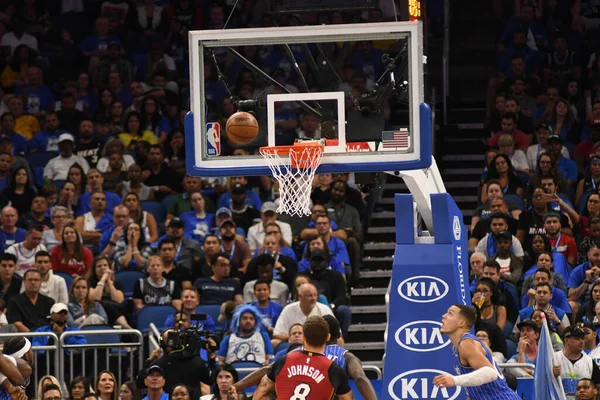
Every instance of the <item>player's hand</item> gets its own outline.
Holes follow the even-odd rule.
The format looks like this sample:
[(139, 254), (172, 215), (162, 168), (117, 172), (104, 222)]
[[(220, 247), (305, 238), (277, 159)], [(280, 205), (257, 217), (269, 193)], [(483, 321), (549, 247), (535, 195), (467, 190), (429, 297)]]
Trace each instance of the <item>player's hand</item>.
[(455, 383), (453, 377), (449, 375), (439, 375), (435, 377), (433, 382), (435, 386), (437, 386), (441, 388), (448, 387), (454, 387)]
[(22, 388), (18, 386), (13, 386), (8, 389), (8, 391), (10, 395), (13, 400), (27, 400), (27, 396)]
[(560, 365), (555, 365), (557, 366), (553, 366), (553, 374), (555, 377), (559, 377), (561, 373), (561, 370)]
[(238, 398), (237, 391), (236, 389), (233, 385), (229, 387), (227, 396), (227, 400), (237, 400)]

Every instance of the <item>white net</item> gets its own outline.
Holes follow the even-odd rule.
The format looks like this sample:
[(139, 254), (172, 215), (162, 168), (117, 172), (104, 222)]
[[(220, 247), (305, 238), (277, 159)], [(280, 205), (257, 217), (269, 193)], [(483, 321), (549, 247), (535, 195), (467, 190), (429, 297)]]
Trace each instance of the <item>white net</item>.
[(321, 162), (324, 149), (323, 145), (294, 145), (296, 146), (262, 147), (260, 150), (274, 177), (279, 182), (279, 192), (280, 196), (279, 200), (278, 213), (284, 213), (294, 216), (311, 215), (310, 198), (315, 171)]

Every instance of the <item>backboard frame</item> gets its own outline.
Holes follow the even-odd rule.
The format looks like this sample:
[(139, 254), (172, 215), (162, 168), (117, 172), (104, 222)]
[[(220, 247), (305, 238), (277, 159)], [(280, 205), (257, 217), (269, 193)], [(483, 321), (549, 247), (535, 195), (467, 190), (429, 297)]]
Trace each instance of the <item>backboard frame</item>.
[[(348, 40), (374, 40), (397, 39), (403, 36), (410, 37), (409, 58), (419, 62), (408, 62), (409, 90), (408, 96), (410, 117), (409, 130), (412, 134), (411, 145), (412, 151), (404, 153), (379, 151), (336, 154), (327, 151), (316, 173), (397, 171), (421, 169), (429, 167), (432, 161), (432, 113), (428, 105), (424, 103), (423, 54), (422, 22), (400, 22), (312, 26), (196, 31), (189, 31), (190, 61), (190, 92), (191, 110), (201, 110), (205, 108), (204, 95), (204, 79), (201, 68), (204, 62), (204, 47), (217, 47), (262, 44), (300, 43), (329, 42), (343, 39)], [(204, 155), (206, 150), (204, 135), (196, 132), (203, 132), (208, 122), (204, 112), (199, 115), (191, 111), (185, 116), (186, 160), (187, 173), (194, 176), (207, 176), (270, 175), (270, 170), (260, 156), (212, 157)]]

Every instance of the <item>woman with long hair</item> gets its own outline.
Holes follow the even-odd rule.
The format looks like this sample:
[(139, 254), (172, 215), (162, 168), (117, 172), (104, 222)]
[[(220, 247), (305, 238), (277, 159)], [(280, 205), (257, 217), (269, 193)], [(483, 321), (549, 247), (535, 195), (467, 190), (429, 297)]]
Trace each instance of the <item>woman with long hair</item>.
[(31, 180), (27, 169), (23, 167), (15, 169), (10, 178), (9, 185), (2, 190), (2, 194), (9, 200), (14, 208), (18, 211), (19, 215), (27, 214), (30, 210), (31, 204), (36, 193), (31, 184)]
[(94, 121), (100, 116), (106, 117), (110, 119), (112, 111), (111, 109), (112, 105), (117, 99), (114, 93), (110, 89), (106, 88), (101, 90), (98, 96), (99, 97), (99, 101), (96, 106), (94, 114)]
[(138, 224), (143, 230), (146, 243), (155, 243), (158, 239), (158, 229), (156, 221), (153, 215), (143, 210), (139, 197), (136, 193), (130, 192), (124, 198), (123, 203), (129, 211), (130, 220)]
[(119, 138), (129, 151), (135, 151), (135, 143), (139, 141), (146, 141), (151, 144), (156, 144), (157, 140), (155, 135), (153, 132), (143, 128), (141, 118), (139, 113), (135, 111), (131, 111), (126, 115), (124, 131), (118, 135)]
[(490, 163), (486, 180), (482, 188), (481, 196), (481, 200), (484, 204), (487, 199), (487, 181), (494, 179), (498, 180), (500, 183), (503, 191), (505, 195), (510, 194), (514, 194), (523, 197), (524, 192), (520, 180), (512, 166), (511, 162), (508, 156), (504, 154), (498, 154)]
[(123, 103), (119, 100), (117, 100), (111, 104), (111, 118), (110, 116), (111, 123), (111, 132), (116, 135), (124, 131), (124, 122), (125, 116)]
[(148, 258), (152, 253), (151, 248), (146, 244), (145, 237), (139, 224), (131, 221), (126, 227), (123, 237), (123, 241), (118, 241), (113, 254), (113, 257), (116, 271), (126, 270), (145, 270)]
[(136, 162), (133, 156), (127, 153), (126, 147), (123, 143), (118, 137), (114, 136), (109, 139), (102, 150), (101, 155), (102, 156), (98, 161), (96, 168), (102, 173), (106, 172), (109, 167), (109, 156), (114, 153), (119, 153), (122, 157), (125, 168), (128, 168)]
[(497, 303), (495, 295), (494, 295), (496, 287), (495, 282), (488, 278), (482, 278), (477, 282), (476, 291), (472, 299), (472, 303), (478, 307), (480, 312), (480, 319), (483, 321), (494, 322), (502, 331), (506, 323), (506, 307)]
[(591, 158), (589, 166), (586, 169), (586, 173), (583, 179), (580, 179), (577, 186), (575, 197), (575, 205), (578, 205), (584, 193), (593, 192), (598, 193), (600, 189), (600, 157), (595, 156)]
[(558, 183), (558, 192), (565, 195), (570, 196), (569, 188), (556, 163), (550, 155), (546, 153), (542, 153), (538, 157), (535, 170), (531, 177), (527, 190), (526, 198), (530, 199), (534, 189), (541, 187), (541, 180), (544, 178), (554, 178)]
[(140, 391), (137, 387), (136, 381), (127, 381), (121, 385), (120, 390), (119, 396), (119, 400), (141, 400), (141, 395)]
[(87, 277), (89, 288), (89, 301), (99, 301), (104, 308), (108, 316), (110, 322), (119, 321), (119, 325), (123, 326), (126, 329), (132, 329), (124, 318), (120, 308), (125, 300), (123, 289), (123, 285), (119, 280), (114, 278), (114, 271), (109, 257), (102, 255), (95, 257)]
[(573, 120), (573, 114), (569, 104), (566, 99), (560, 98), (555, 101), (553, 111), (550, 117), (549, 126), (554, 135), (558, 135), (563, 141), (567, 140), (571, 131)]
[(63, 230), (66, 225), (69, 221), (68, 219), (69, 217), (68, 210), (64, 207), (60, 206), (56, 206), (51, 209), (51, 220), (54, 226), (52, 229), (48, 229), (43, 232), (42, 243), (46, 246), (47, 250), (51, 253), (54, 247), (62, 243)]
[(181, 214), (179, 218), (184, 222), (184, 232), (185, 236), (197, 241), (201, 244), (203, 244), (205, 236), (210, 233), (215, 224), (215, 215), (211, 213), (207, 213), (205, 210), (205, 200), (201, 192), (199, 191), (191, 194), (190, 199), (192, 210)]
[(171, 124), (168, 118), (161, 114), (157, 100), (151, 96), (147, 96), (142, 102), (140, 126), (144, 130), (153, 132), (158, 143), (159, 144), (163, 144), (167, 139), (168, 135), (171, 130)]
[(35, 53), (25, 44), (20, 44), (15, 49), (10, 64), (5, 67), (0, 75), (0, 83), (5, 91), (12, 91), (17, 85), (26, 83), (26, 76), (28, 68), (34, 65), (35, 61)]
[[(212, 394), (202, 396), (199, 400), (231, 400), (229, 394), (229, 388), (238, 382), (238, 371), (230, 364), (226, 363), (219, 366), (216, 370), (214, 375), (215, 377), (215, 383), (212, 389)], [(246, 399), (246, 396), (243, 392), (238, 394), (238, 399)]]
[(109, 322), (108, 317), (104, 308), (99, 302), (89, 300), (89, 287), (85, 277), (80, 276), (75, 278), (71, 284), (68, 307), (69, 312), (68, 321), (68, 326), (77, 328), (81, 326), (88, 317), (95, 315), (94, 325), (101, 324), (106, 324)]
[(91, 386), (90, 382), (87, 377), (83, 376), (74, 377), (69, 386), (69, 400), (82, 400), (85, 393), (91, 391)]
[(298, 272), (310, 271), (310, 262), (311, 254), (314, 249), (318, 249), (322, 250), (326, 253), (328, 261), (328, 268), (335, 271), (339, 272), (345, 277), (346, 272), (344, 264), (338, 260), (332, 255), (330, 250), (324, 237), (319, 235), (310, 239), (309, 240), (303, 255), (303, 258), (299, 261), (298, 266)]
[(82, 166), (75, 162), (69, 169), (67, 177), (67, 181), (71, 183), (75, 186), (75, 196), (73, 200), (74, 204), (78, 204), (79, 198), (80, 195), (86, 192), (87, 188), (87, 175), (83, 169)]
[(98, 400), (118, 400), (118, 396), (117, 381), (113, 373), (106, 370), (99, 373), (96, 380), (96, 390), (95, 392), (98, 397)]
[(84, 247), (79, 233), (75, 228), (73, 223), (69, 223), (63, 228), (61, 244), (54, 247), (51, 253), (52, 266), (55, 272), (63, 272), (71, 275), (75, 277), (87, 275), (93, 261), (93, 256), (90, 250)]
[(582, 90), (579, 90), (579, 84), (577, 79), (572, 78), (567, 81), (565, 87), (564, 92), (566, 101), (568, 102), (572, 117), (573, 117), (573, 121), (579, 125), (586, 120), (586, 110), (585, 99), (583, 95)]
[(596, 312), (595, 310), (596, 306), (600, 300), (600, 281), (595, 281), (592, 285), (589, 291), (589, 299), (585, 301), (578, 311), (576, 317), (575, 321), (580, 322), (598, 324), (598, 320), (596, 317)]

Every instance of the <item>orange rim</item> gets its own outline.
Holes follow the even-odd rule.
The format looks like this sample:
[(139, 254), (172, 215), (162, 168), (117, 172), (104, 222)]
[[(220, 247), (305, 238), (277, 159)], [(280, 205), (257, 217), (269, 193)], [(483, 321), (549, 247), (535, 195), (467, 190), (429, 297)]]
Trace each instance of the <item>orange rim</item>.
[[(264, 146), (260, 148), (260, 153), (263, 155), (271, 155), (276, 154), (280, 156), (288, 156), (291, 154), (301, 154), (302, 151), (308, 150), (321, 153), (324, 152), (324, 148), (325, 146), (317, 142), (306, 142), (304, 143), (295, 143), (294, 145), (276, 146)], [(310, 158), (306, 160), (302, 159), (298, 159), (298, 157), (290, 157), (292, 161), (290, 161), (292, 168), (310, 168), (318, 166), (319, 158), (314, 159)], [(310, 164), (311, 159), (314, 161)], [(311, 164), (317, 164), (317, 165), (309, 165)]]

